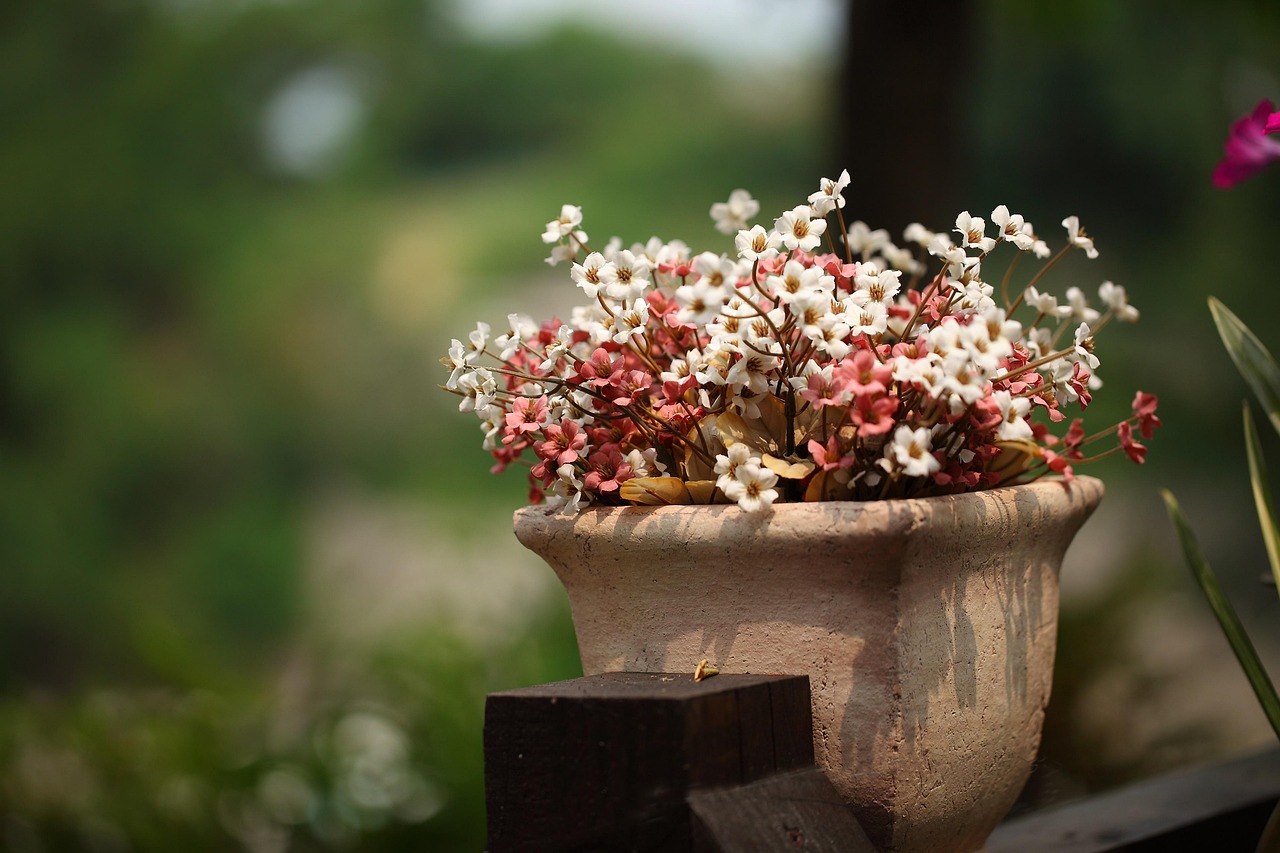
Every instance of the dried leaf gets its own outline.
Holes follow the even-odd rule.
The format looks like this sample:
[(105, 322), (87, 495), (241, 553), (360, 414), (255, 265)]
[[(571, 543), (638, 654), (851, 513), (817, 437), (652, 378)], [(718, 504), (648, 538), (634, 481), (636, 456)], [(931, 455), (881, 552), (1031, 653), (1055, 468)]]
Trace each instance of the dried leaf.
[(704, 658), (698, 664), (693, 675), (693, 679), (695, 683), (719, 674), (719, 669), (715, 666), (710, 664), (708, 659)]
[(691, 498), (691, 502), (695, 504), (703, 505), (712, 503), (716, 490), (716, 485), (714, 480), (698, 480), (685, 482), (685, 485)]
[(817, 467), (814, 462), (795, 457), (778, 458), (767, 453), (762, 456), (762, 465), (783, 479), (801, 480), (810, 475)]
[(1000, 475), (997, 484), (1002, 484), (1011, 480), (1024, 473), (1034, 460), (1042, 457), (1041, 449), (1035, 442), (1025, 439), (1012, 439), (994, 442), (1001, 451), (992, 461), (987, 470)]
[(824, 494), (829, 478), (829, 471), (819, 471), (810, 481), (803, 496), (803, 500), (807, 502), (815, 502), (824, 500)]
[(695, 502), (683, 481), (675, 477), (640, 477), (627, 480), (620, 485), (619, 494), (622, 499), (638, 505), (687, 505)]

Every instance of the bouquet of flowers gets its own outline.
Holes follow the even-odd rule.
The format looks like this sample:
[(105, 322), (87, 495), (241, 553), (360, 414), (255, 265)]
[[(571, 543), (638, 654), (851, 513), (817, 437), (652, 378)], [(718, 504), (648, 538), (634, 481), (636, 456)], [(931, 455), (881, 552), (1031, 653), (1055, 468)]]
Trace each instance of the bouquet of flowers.
[[(495, 472), (521, 461), (528, 465), (532, 501), (545, 500), (572, 512), (586, 505), (736, 503), (747, 512), (767, 512), (775, 501), (863, 500), (940, 495), (1029, 481), (1052, 471), (1070, 481), (1074, 466), (1121, 451), (1140, 464), (1146, 451), (1134, 431), (1149, 439), (1158, 422), (1155, 397), (1138, 391), (1130, 418), (1088, 435), (1079, 416), (1061, 428), (1071, 407), (1087, 409), (1098, 383), (1095, 338), (1109, 324), (1139, 319), (1123, 288), (1103, 281), (1095, 308), (1079, 288), (1067, 289), (1064, 302), (1042, 289), (1044, 276), (1074, 249), (1093, 259), (1099, 254), (1074, 215), (1063, 220), (1067, 243), (1055, 254), (1022, 217), (999, 205), (986, 221), (965, 211), (956, 218), (954, 236), (911, 224), (901, 245), (844, 214), (847, 170), (767, 226), (751, 223), (760, 206), (744, 189), (710, 208), (718, 230), (734, 237), (735, 253), (694, 252), (683, 242), (656, 239), (624, 249), (619, 238), (595, 251), (582, 227), (582, 209), (566, 204), (544, 233), (552, 265), (564, 263), (586, 300), (566, 321), (509, 315), (509, 329), (496, 336), (481, 322), (465, 344), (455, 338), (443, 363), (452, 371), (444, 387), (480, 418)], [(991, 253), (1013, 251), (996, 285), (982, 278)], [(1034, 257), (1040, 266), (1014, 288), (1020, 259)], [(1110, 436), (1107, 448), (1089, 455), (1087, 446)]]

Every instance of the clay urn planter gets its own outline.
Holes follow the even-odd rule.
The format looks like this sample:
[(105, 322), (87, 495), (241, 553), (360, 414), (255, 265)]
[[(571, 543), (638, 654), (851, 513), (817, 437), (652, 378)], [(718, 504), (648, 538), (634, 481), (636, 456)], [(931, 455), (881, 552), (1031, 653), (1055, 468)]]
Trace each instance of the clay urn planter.
[(1103, 485), (1091, 477), (1078, 477), (1070, 484), (1055, 480), (951, 496), (907, 500), (776, 504), (770, 513), (751, 516), (734, 505), (590, 508), (572, 516), (532, 506), (515, 512), (515, 535), (550, 564), (568, 592), (585, 674), (609, 671), (690, 672), (706, 657), (724, 672), (809, 674), (812, 693), (815, 755), (875, 842), (893, 851), (970, 851), (979, 848), (1013, 803), (1030, 774), (1050, 693), (1057, 629), (1059, 568), (1068, 544), (1102, 498)]

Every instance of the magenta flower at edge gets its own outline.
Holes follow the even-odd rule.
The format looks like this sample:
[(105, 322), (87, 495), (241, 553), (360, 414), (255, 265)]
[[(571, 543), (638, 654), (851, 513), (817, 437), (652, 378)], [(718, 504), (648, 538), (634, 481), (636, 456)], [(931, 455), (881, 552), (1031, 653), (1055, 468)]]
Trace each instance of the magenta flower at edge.
[(1228, 138), (1224, 145), (1224, 155), (1214, 172), (1213, 181), (1215, 186), (1222, 189), (1230, 188), (1254, 175), (1271, 163), (1280, 160), (1280, 139), (1269, 139), (1268, 134), (1280, 132), (1280, 116), (1271, 101), (1263, 99), (1252, 113), (1241, 118), (1233, 124)]

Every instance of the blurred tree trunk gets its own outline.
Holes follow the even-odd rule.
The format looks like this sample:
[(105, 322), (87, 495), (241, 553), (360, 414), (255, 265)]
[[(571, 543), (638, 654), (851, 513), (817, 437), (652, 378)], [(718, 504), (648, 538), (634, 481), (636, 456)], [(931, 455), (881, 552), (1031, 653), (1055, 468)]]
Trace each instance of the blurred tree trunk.
[(852, 178), (848, 196), (854, 219), (862, 219), (873, 228), (887, 228), (896, 242), (907, 224), (917, 220), (934, 231), (947, 228), (970, 203), (972, 165), (964, 95), (970, 88), (979, 51), (973, 38), (979, 5), (971, 0), (943, 2), (850, 0), (846, 20), (845, 56), (837, 93), (837, 115), (833, 178), (846, 166)]

